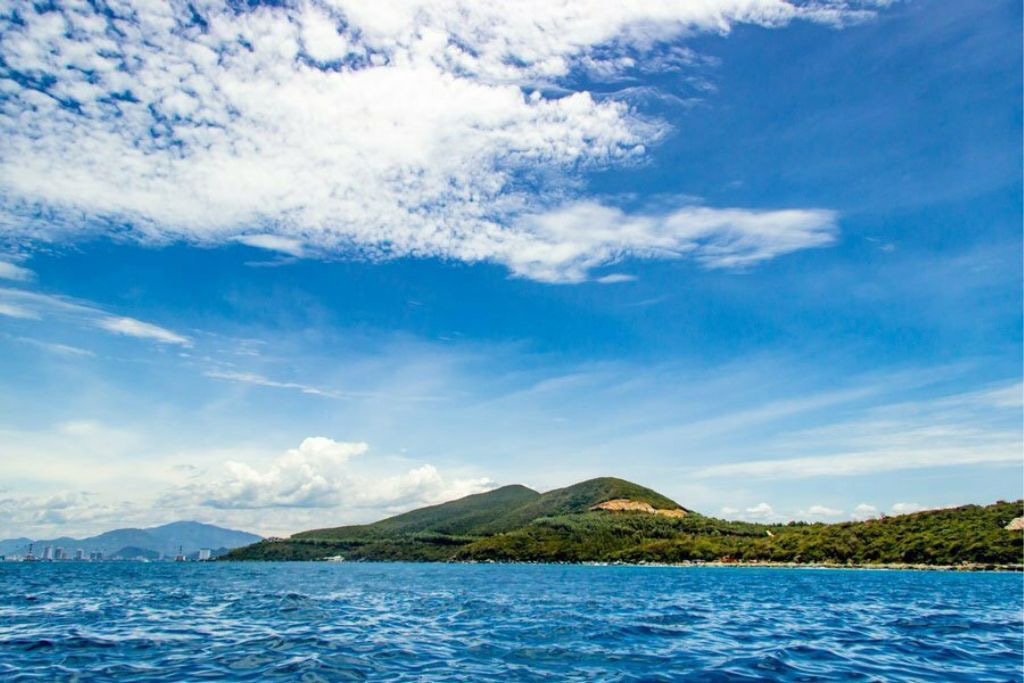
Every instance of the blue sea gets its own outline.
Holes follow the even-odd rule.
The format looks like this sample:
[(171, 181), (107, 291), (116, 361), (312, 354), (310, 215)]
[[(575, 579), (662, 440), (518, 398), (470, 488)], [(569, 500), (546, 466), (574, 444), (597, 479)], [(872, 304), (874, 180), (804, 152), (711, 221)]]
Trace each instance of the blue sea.
[(344, 681), (375, 680), (402, 681), (1022, 681), (1022, 580), (1019, 574), (876, 571), (503, 565), (278, 563), (109, 563), (0, 563), (0, 679), (7, 681)]

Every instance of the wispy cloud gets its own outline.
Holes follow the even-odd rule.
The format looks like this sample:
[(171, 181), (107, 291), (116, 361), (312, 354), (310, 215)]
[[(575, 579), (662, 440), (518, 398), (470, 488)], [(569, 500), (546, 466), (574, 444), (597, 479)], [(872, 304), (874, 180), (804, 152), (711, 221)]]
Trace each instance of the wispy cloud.
[(612, 273), (596, 278), (595, 281), (602, 284), (614, 284), (618, 283), (631, 282), (637, 280), (636, 276), (622, 273)]
[(719, 464), (695, 469), (694, 476), (701, 478), (723, 478), (746, 477), (776, 479), (863, 475), (902, 470), (982, 464), (1020, 464), (1024, 438), (1020, 427), (1021, 385), (1017, 381), (977, 391), (874, 406), (850, 418), (778, 436), (771, 445), (774, 451), (797, 450), (805, 452), (818, 450), (820, 454)]
[(300, 383), (273, 380), (255, 373), (223, 370), (208, 370), (203, 374), (210, 378), (274, 388), (296, 390), (302, 393), (330, 398), (343, 398), (345, 394)]
[(69, 356), (95, 356), (94, 352), (74, 346), (60, 343), (52, 342), (26, 337), (13, 337), (17, 341), (37, 347), (57, 354)]
[(827, 245), (834, 241), (837, 230), (835, 212), (813, 209), (766, 211), (685, 206), (663, 214), (629, 214), (620, 209), (587, 201), (571, 204), (547, 212), (519, 217), (517, 234), (508, 236), (501, 259), (517, 274), (549, 282), (577, 282), (585, 280), (592, 269), (627, 256), (665, 258), (691, 257), (710, 267), (723, 268), (747, 266), (796, 250)]
[(187, 346), (191, 344), (189, 339), (162, 327), (127, 317), (108, 317), (94, 321), (97, 327), (116, 334), (146, 339), (151, 339), (160, 343)]
[(731, 478), (748, 477), (770, 479), (795, 479), (819, 477), (863, 475), (911, 469), (992, 463), (1008, 463), (1021, 464), (1021, 445), (1019, 441), (994, 446), (978, 448), (931, 448), (919, 450), (884, 450), (813, 457), (742, 462), (711, 466), (697, 469), (692, 475), (699, 478)]
[[(32, 78), (9, 80), (0, 126), (0, 231), (17, 238), (72, 239), (113, 228), (148, 244), (179, 240), (203, 244), (245, 243), (295, 256), (348, 254), (374, 258), (429, 256), (504, 264), (518, 275), (553, 282), (579, 282), (595, 267), (628, 255), (643, 258), (693, 258), (710, 267), (748, 265), (799, 249), (829, 244), (836, 230), (834, 213), (812, 209), (773, 211), (678, 206), (657, 217), (617, 213), (615, 209), (580, 203), (583, 172), (639, 160), (670, 131), (668, 123), (638, 110), (629, 95), (597, 97), (577, 86), (579, 73), (610, 83), (651, 62), (682, 70), (701, 59), (690, 50), (666, 44), (699, 32), (720, 33), (741, 22), (774, 28), (798, 19), (836, 25), (866, 15), (859, 3), (804, 4), (782, 0), (723, 0), (695, 3), (531, 3), (528, 9), (446, 0), (399, 2), (264, 5), (242, 9), (238, 3), (154, 4), (124, 0), (116, 13), (86, 5), (41, 7), (1, 18), (6, 68)], [(570, 220), (585, 214), (602, 218), (591, 237)]]
[(32, 319), (39, 319), (49, 316), (86, 324), (110, 333), (155, 341), (162, 344), (190, 346), (192, 341), (187, 337), (155, 324), (128, 317), (112, 315), (96, 305), (75, 300), (70, 298), (18, 289), (0, 288), (0, 315)]
[(295, 257), (302, 257), (305, 253), (305, 248), (300, 240), (283, 236), (270, 234), (256, 234), (252, 235), (244, 235), (237, 238), (237, 241), (245, 245), (267, 250), (281, 253)]
[(5, 316), (14, 318), (29, 319), (39, 319), (39, 314), (28, 308), (14, 304), (0, 301), (0, 316)]
[(0, 260), (0, 279), (5, 279), (17, 281), (29, 281), (33, 279), (35, 275), (31, 270), (6, 261)]

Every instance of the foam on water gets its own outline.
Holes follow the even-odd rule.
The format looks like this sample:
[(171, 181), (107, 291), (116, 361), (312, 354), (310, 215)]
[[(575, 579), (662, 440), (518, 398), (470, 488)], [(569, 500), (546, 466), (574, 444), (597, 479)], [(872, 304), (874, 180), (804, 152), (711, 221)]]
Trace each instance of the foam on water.
[(914, 572), (485, 565), (198, 563), (7, 563), (0, 566), (0, 679), (97, 681), (264, 680), (314, 681), (389, 680), (834, 681), (1022, 681), (1022, 585), (1020, 575)]

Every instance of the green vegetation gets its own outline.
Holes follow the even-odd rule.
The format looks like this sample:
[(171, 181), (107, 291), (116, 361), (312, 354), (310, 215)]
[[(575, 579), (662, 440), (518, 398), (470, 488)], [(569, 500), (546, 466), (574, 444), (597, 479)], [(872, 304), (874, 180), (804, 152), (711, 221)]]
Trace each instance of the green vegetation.
[(457, 500), (415, 510), (368, 525), (342, 527), (314, 530), (295, 534), (294, 539), (364, 539), (370, 537), (390, 537), (428, 533), (448, 535), (482, 535), (482, 529), (493, 524), (502, 517), (543, 497), (538, 493), (522, 485), (510, 485), (481, 494), (470, 495)]
[(283, 541), (265, 541), (232, 551), (223, 559), (244, 560), (312, 560), (340, 556), (347, 560), (459, 561), (620, 562), (753, 561), (847, 564), (1020, 565), (1024, 551), (1021, 532), (1003, 528), (1011, 519), (1023, 515), (1022, 501), (981, 506), (972, 505), (872, 520), (834, 524), (808, 524), (766, 525), (720, 520), (689, 512), (683, 517), (668, 517), (641, 512), (591, 510), (598, 503), (621, 498), (646, 503), (658, 509), (685, 509), (654, 491), (619, 479), (601, 478), (542, 494), (521, 486), (512, 486), (421, 509), (367, 525), (330, 528), (304, 532)]

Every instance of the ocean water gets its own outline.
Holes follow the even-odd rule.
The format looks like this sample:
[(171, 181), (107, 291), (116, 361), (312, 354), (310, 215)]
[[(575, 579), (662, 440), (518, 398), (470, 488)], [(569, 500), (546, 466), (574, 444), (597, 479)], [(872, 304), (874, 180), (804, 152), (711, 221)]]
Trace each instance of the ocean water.
[(1022, 681), (1022, 580), (1019, 574), (812, 570), (430, 564), (230, 563), (0, 563), (0, 681), (159, 681), (246, 680), (256, 681), (439, 680), (487, 681)]

